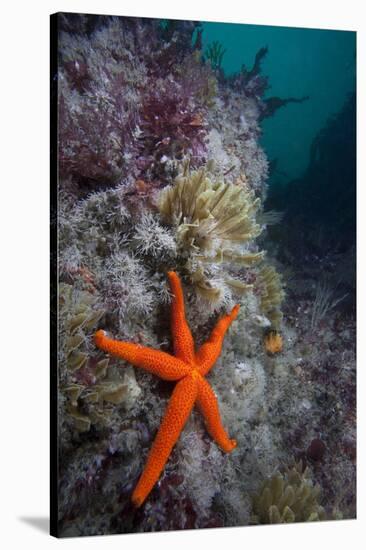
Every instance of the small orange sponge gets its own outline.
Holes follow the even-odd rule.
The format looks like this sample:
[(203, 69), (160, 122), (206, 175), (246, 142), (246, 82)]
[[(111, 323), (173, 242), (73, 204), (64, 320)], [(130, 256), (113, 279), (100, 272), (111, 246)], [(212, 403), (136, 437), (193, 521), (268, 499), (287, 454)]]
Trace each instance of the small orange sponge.
[(274, 331), (271, 331), (265, 336), (264, 341), (264, 345), (267, 352), (267, 353), (271, 354), (275, 354), (281, 352), (283, 349), (283, 340), (281, 336), (278, 332)]

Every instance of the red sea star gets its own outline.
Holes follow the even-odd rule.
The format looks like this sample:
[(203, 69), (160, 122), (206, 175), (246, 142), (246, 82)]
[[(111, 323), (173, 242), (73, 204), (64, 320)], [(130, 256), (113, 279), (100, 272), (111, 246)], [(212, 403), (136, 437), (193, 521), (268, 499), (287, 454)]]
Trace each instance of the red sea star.
[(95, 333), (95, 343), (101, 349), (148, 371), (158, 376), (164, 380), (177, 381), (160, 427), (149, 454), (146, 465), (132, 496), (133, 503), (138, 507), (144, 502), (158, 479), (183, 428), (195, 403), (205, 418), (207, 430), (224, 452), (231, 452), (236, 446), (236, 441), (229, 438), (221, 422), (217, 400), (213, 391), (204, 377), (212, 367), (220, 355), (225, 334), (231, 323), (237, 316), (240, 307), (236, 304), (231, 313), (219, 319), (208, 340), (196, 353), (193, 338), (185, 317), (184, 300), (180, 280), (176, 272), (169, 272), (168, 276), (173, 297), (171, 312), (171, 326), (174, 348), (174, 355), (127, 342), (111, 340), (102, 329)]

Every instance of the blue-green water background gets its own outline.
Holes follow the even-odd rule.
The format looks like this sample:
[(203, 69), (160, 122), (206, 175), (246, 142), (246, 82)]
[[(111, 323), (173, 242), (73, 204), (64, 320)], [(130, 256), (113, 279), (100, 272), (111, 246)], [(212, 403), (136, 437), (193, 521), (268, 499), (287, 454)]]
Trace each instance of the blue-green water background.
[(278, 110), (272, 118), (265, 119), (262, 123), (263, 135), (261, 141), (269, 160), (277, 159), (277, 171), (271, 177), (270, 184), (276, 181), (284, 182), (300, 177), (306, 168), (308, 162), (311, 143), (317, 133), (325, 124), (328, 118), (339, 111), (349, 93), (355, 90), (356, 80), (356, 33), (348, 31), (325, 30), (204, 22), (203, 27), (203, 53), (209, 44), (216, 40), (220, 42), (226, 50), (221, 64), (226, 74), (238, 72), (244, 63), (249, 70), (254, 63), (255, 55), (261, 47), (268, 46), (268, 52), (262, 63), (262, 74), (269, 77), (270, 88), (266, 92), (265, 97), (276, 96), (280, 98), (310, 96), (309, 100), (300, 104), (289, 104)]

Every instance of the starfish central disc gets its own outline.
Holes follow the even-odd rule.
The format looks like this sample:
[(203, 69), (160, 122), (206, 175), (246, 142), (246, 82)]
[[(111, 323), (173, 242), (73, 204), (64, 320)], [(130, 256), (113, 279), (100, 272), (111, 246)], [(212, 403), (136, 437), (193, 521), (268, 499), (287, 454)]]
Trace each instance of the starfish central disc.
[(230, 313), (224, 316), (218, 321), (209, 338), (196, 352), (193, 338), (185, 316), (184, 299), (180, 280), (176, 272), (169, 272), (168, 277), (173, 297), (171, 308), (171, 329), (173, 341), (174, 355), (128, 342), (118, 341), (108, 338), (103, 330), (97, 331), (94, 338), (97, 347), (153, 374), (164, 380), (177, 381), (149, 455), (142, 474), (132, 495), (132, 502), (138, 507), (143, 503), (156, 483), (185, 424), (195, 404), (205, 418), (207, 430), (224, 452), (231, 452), (236, 446), (236, 441), (229, 438), (222, 424), (217, 399), (210, 385), (204, 377), (212, 367), (220, 355), (225, 334), (231, 323), (236, 319), (240, 305), (235, 306)]

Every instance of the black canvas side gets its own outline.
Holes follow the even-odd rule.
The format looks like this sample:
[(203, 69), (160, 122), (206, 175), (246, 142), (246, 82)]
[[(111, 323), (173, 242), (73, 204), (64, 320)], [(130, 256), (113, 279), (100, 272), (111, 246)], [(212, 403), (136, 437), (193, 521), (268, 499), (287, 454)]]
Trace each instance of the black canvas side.
[(57, 330), (58, 308), (57, 292), (58, 286), (58, 255), (57, 223), (58, 183), (57, 151), (58, 135), (58, 119), (57, 114), (58, 106), (58, 14), (51, 14), (50, 19), (50, 532), (52, 536), (58, 537), (58, 453), (57, 430), (57, 383), (58, 379), (57, 372)]

